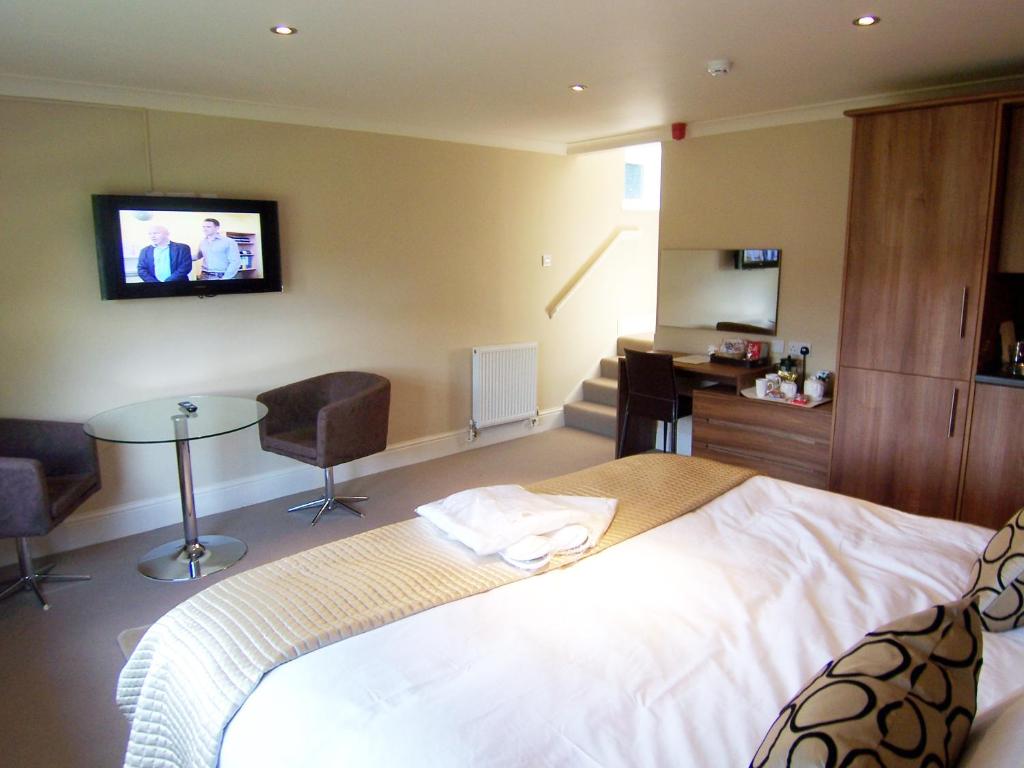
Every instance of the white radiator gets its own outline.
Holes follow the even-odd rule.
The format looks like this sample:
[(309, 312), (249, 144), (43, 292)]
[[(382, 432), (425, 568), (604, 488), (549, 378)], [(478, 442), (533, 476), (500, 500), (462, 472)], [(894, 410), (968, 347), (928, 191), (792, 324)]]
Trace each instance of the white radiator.
[(523, 419), (535, 419), (537, 415), (537, 362), (538, 344), (534, 342), (509, 345), (474, 347), (472, 351), (472, 420), (470, 426), (471, 440), (478, 429)]

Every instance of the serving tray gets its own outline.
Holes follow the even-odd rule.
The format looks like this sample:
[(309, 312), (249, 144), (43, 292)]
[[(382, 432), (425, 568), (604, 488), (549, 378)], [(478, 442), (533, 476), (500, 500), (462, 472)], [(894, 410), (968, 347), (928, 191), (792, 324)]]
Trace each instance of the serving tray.
[(819, 400), (811, 400), (804, 404), (795, 403), (791, 400), (775, 399), (757, 396), (755, 387), (752, 387), (741, 390), (741, 394), (745, 397), (765, 402), (798, 407), (803, 408), (812, 408), (831, 401), (832, 397), (826, 397)]

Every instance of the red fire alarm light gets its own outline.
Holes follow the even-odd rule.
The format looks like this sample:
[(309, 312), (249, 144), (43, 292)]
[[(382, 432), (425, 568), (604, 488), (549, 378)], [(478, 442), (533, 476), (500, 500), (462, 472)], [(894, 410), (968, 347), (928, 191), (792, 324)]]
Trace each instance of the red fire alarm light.
[(673, 140), (679, 141), (684, 139), (686, 135), (686, 123), (682, 122), (677, 122), (672, 124), (671, 125), (671, 133)]

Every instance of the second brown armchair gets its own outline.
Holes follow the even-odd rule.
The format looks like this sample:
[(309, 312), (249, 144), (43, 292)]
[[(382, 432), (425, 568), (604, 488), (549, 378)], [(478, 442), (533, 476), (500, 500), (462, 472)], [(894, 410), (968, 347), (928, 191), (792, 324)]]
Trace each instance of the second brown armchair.
[(0, 593), (0, 600), (25, 590), (33, 592), (44, 609), (50, 608), (39, 587), (40, 582), (89, 580), (88, 576), (57, 575), (48, 572), (49, 566), (36, 570), (30, 550), (29, 538), (47, 534), (101, 487), (95, 442), (84, 433), (81, 424), (74, 423), (2, 418), (0, 422), (0, 537), (16, 538), (20, 577)]
[(345, 371), (325, 374), (290, 384), (259, 394), (257, 399), (268, 406), (268, 415), (259, 425), (261, 449), (323, 468), (324, 474), (324, 493), (322, 498), (292, 507), (288, 511), (320, 507), (310, 524), (315, 525), (323, 513), (339, 506), (360, 517), (364, 515), (349, 504), (367, 499), (367, 497), (335, 497), (333, 467), (386, 449), (390, 400), (390, 381), (380, 375), (355, 371)]

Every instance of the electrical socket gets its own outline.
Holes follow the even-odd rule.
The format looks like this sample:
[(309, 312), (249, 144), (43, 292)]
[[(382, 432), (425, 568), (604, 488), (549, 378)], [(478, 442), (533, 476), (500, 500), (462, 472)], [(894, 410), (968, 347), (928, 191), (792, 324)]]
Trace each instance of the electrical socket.
[(787, 351), (790, 356), (798, 357), (802, 354), (800, 351), (802, 347), (808, 347), (808, 357), (810, 354), (811, 345), (809, 343), (796, 341), (792, 341), (788, 343)]
[(552, 255), (548, 254), (542, 254), (541, 265), (543, 267), (551, 267), (553, 259), (552, 260)]

